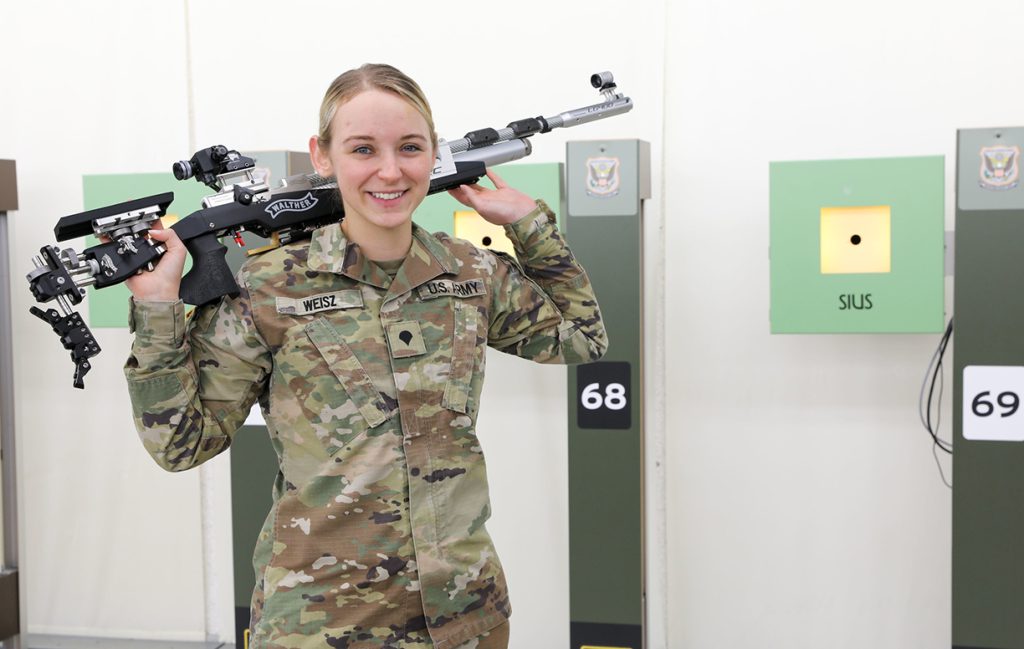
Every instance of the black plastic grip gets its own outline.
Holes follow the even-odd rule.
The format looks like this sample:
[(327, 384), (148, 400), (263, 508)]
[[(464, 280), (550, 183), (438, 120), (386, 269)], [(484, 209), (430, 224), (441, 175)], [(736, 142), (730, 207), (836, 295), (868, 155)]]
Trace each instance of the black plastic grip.
[(179, 295), (184, 302), (197, 306), (211, 302), (225, 295), (232, 297), (239, 295), (239, 288), (226, 261), (226, 247), (220, 243), (214, 235), (210, 234), (185, 241), (185, 245), (192, 259), (192, 268), (182, 279), (179, 291)]
[(506, 127), (511, 129), (516, 137), (526, 137), (538, 133), (546, 132), (551, 129), (547, 126), (547, 121), (541, 116), (536, 118), (527, 118), (509, 123)]
[(428, 191), (428, 195), (452, 189), (464, 184), (473, 184), (480, 180), (486, 173), (486, 166), (484, 162), (480, 161), (460, 161), (456, 163), (456, 171), (446, 176), (438, 177), (431, 179)]
[(492, 128), (485, 128), (467, 133), (464, 137), (469, 141), (469, 149), (474, 149), (486, 146), (498, 141), (500, 137), (497, 131)]

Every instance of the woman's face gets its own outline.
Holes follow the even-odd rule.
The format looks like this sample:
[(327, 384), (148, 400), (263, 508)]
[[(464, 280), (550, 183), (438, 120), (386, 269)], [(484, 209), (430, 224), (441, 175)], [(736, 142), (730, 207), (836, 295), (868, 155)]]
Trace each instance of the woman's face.
[(365, 232), (381, 232), (410, 227), (412, 213), (426, 195), (435, 159), (433, 146), (426, 121), (416, 108), (396, 94), (378, 90), (366, 90), (338, 107), (331, 123), (331, 142), (325, 151), (313, 137), (313, 159), (320, 176), (336, 177), (345, 212), (345, 220)]

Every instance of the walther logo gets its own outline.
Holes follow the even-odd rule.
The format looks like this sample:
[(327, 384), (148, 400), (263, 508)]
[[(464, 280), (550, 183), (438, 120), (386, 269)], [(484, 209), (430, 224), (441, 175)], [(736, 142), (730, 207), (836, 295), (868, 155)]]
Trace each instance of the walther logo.
[(312, 196), (312, 192), (308, 192), (304, 197), (297, 199), (281, 199), (268, 204), (265, 210), (270, 215), (272, 219), (282, 212), (300, 212), (309, 210), (318, 203), (318, 199)]

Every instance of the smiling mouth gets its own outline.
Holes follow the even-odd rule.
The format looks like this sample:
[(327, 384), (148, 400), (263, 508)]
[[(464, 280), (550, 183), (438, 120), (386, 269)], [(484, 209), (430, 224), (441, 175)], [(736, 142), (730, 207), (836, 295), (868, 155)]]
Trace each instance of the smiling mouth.
[(399, 198), (405, 193), (404, 189), (403, 191), (389, 192), (369, 192), (372, 197), (382, 200), (393, 200)]

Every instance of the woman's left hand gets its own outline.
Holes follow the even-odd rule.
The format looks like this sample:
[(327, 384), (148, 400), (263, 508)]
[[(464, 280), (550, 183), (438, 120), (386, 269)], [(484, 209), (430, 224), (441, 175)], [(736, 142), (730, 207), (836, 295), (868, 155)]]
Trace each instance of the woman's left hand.
[(461, 203), (476, 210), (485, 220), (496, 225), (503, 225), (515, 222), (528, 214), (536, 208), (536, 202), (527, 195), (509, 186), (493, 170), (487, 170), (486, 174), (496, 188), (491, 190), (478, 184), (462, 185), (447, 192)]

